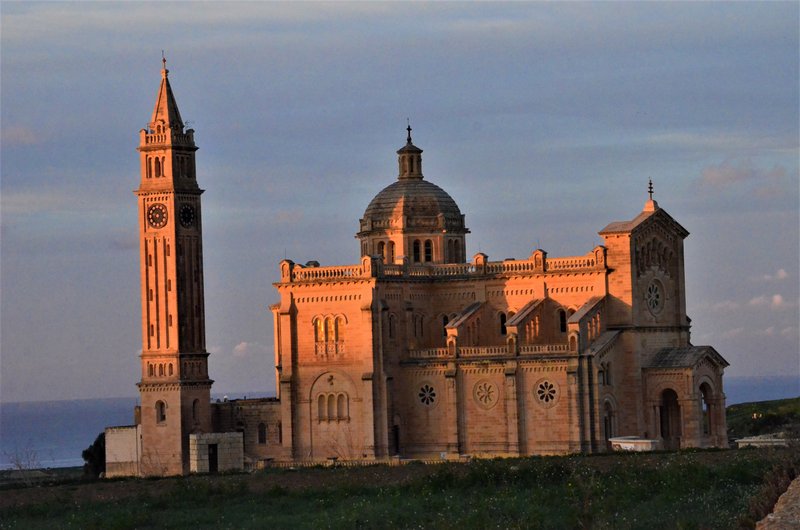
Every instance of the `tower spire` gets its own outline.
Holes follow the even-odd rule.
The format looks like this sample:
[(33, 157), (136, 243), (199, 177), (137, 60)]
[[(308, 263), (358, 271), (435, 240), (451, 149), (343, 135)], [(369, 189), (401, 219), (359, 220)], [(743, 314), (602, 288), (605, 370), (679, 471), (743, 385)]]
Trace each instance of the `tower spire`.
[(173, 129), (177, 128), (179, 132), (182, 132), (184, 125), (168, 79), (169, 70), (166, 67), (166, 58), (162, 49), (162, 78), (150, 124), (150, 129), (154, 129), (159, 124), (169, 129)]

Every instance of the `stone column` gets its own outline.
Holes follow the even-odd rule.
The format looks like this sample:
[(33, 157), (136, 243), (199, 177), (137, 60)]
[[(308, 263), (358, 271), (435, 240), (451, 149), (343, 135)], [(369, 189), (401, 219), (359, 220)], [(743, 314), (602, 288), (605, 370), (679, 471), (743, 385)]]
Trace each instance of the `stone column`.
[(511, 362), (506, 367), (504, 373), (504, 395), (507, 430), (507, 443), (506, 452), (516, 456), (519, 455), (519, 445), (518, 410), (516, 376), (517, 366), (516, 362)]
[(460, 410), (458, 398), (457, 379), (457, 368), (455, 362), (450, 362), (445, 373), (447, 415), (446, 413), (448, 424), (446, 446), (447, 453), (459, 454), (460, 450), (459, 437)]

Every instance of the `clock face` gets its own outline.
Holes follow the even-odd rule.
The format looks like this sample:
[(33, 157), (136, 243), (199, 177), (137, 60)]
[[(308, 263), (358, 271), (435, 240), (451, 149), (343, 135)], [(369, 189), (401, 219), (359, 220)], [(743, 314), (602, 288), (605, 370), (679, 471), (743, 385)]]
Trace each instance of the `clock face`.
[(168, 215), (166, 206), (160, 203), (156, 203), (149, 207), (147, 214), (147, 219), (150, 225), (154, 228), (162, 228), (167, 225)]
[(193, 227), (195, 220), (195, 211), (193, 206), (189, 204), (185, 204), (181, 206), (179, 216), (180, 214), (180, 222), (183, 227), (188, 228)]

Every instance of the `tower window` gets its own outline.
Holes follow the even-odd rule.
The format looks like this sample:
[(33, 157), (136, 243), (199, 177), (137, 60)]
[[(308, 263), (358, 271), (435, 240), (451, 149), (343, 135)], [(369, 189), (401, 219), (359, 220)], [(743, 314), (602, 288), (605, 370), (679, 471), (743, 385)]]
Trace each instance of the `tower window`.
[(379, 242), (377, 246), (377, 254), (379, 254), (385, 263), (386, 259), (386, 246), (384, 242)]
[(425, 255), (425, 262), (429, 262), (433, 260), (433, 258), (432, 253), (433, 255), (432, 241), (430, 240), (426, 240), (424, 245)]
[(199, 418), (199, 399), (195, 399), (193, 402), (192, 407), (192, 415), (193, 421), (198, 422)]
[(416, 239), (413, 243), (413, 261), (418, 264), (421, 260), (421, 254), (420, 241)]
[(447, 336), (447, 326), (449, 322), (449, 320), (447, 316), (446, 315), (442, 317), (443, 334), (443, 338)]
[(158, 423), (164, 423), (166, 420), (166, 406), (165, 402), (161, 401), (157, 401), (155, 405), (156, 421)]
[(388, 262), (390, 263), (394, 263), (395, 257), (395, 244), (392, 240), (392, 242), (389, 242), (389, 247)]
[(507, 334), (507, 330), (506, 325), (507, 317), (505, 313), (501, 312), (499, 315), (500, 329), (500, 333), (501, 335), (505, 335)]

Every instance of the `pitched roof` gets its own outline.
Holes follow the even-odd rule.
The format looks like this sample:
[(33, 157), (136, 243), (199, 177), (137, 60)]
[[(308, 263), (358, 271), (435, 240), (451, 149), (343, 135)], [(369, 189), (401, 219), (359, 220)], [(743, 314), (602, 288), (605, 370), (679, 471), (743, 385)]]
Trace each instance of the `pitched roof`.
[(690, 233), (665, 211), (659, 207), (655, 201), (648, 201), (643, 211), (638, 214), (635, 218), (629, 221), (621, 221), (613, 222), (609, 224), (598, 233), (601, 235), (616, 233), (628, 233), (633, 231), (642, 225), (647, 221), (660, 219), (673, 226), (675, 230), (680, 236), (684, 238)]
[(643, 368), (674, 368), (695, 367), (703, 358), (709, 358), (713, 363), (723, 367), (729, 366), (729, 364), (712, 346), (687, 346), (685, 347), (676, 347), (664, 348), (658, 351), (648, 364)]

